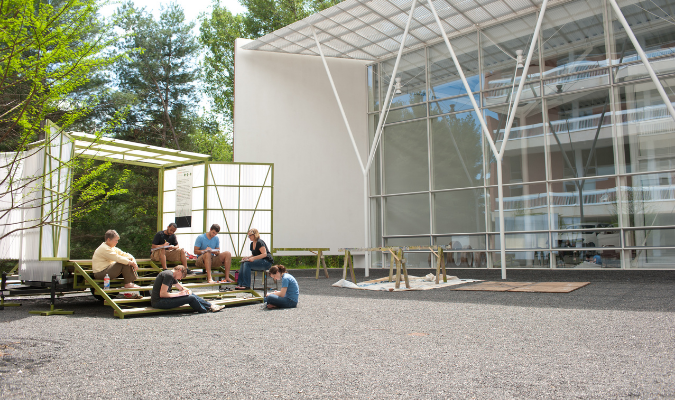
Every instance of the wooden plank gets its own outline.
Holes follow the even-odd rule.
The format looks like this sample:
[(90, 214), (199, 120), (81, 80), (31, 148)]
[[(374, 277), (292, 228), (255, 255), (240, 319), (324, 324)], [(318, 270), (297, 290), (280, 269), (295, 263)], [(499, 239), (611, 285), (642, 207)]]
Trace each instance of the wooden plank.
[[(143, 307), (127, 308), (121, 310), (124, 315), (132, 315), (154, 313), (159, 313), (181, 311), (191, 311), (192, 309), (189, 305), (186, 305), (175, 308), (169, 309), (159, 309), (151, 307)], [(237, 304), (243, 304), (259, 302), (263, 301), (263, 297), (253, 297), (246, 299), (237, 297), (239, 298), (232, 298), (210, 301), (212, 303), (219, 305), (225, 305), (227, 306)]]
[(537, 283), (526, 286), (515, 288), (508, 291), (515, 292), (528, 292), (551, 293), (568, 293), (590, 284), (590, 282), (544, 282), (540, 283)]
[[(205, 298), (216, 296), (231, 297), (236, 297), (236, 293), (230, 292), (210, 291), (212, 292), (204, 292), (192, 293), (199, 296)], [(129, 299), (113, 298), (112, 301), (117, 304), (141, 303), (146, 302), (151, 302), (151, 296), (145, 296), (145, 297), (134, 299)], [(107, 306), (107, 300), (106, 302)]]
[(452, 290), (478, 291), (491, 291), (504, 292), (509, 291), (516, 288), (533, 284), (533, 282), (501, 282), (490, 281), (471, 285), (464, 285), (461, 287)]

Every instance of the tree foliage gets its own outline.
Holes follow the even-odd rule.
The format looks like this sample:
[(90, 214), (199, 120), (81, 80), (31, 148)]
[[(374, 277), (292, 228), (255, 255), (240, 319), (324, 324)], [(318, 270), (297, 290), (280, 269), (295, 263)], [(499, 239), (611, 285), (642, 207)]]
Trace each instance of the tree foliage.
[(256, 39), (340, 2), (339, 0), (241, 0), (241, 4), (249, 10), (245, 14), (234, 15), (217, 0), (213, 3), (213, 10), (210, 16), (204, 15), (201, 22), (199, 40), (207, 51), (204, 58), (203, 67), (205, 90), (212, 100), (212, 109), (229, 121), (233, 119), (234, 101), (234, 41), (238, 38)]
[[(106, 200), (125, 191), (120, 186), (126, 177), (122, 175), (109, 185), (104, 185), (99, 179), (110, 167), (109, 163), (94, 165), (80, 159), (53, 163), (51, 169), (35, 176), (24, 176), (21, 171), (24, 159), (34, 152), (29, 144), (44, 137), (43, 147), (56, 147), (51, 141), (56, 135), (44, 135), (45, 119), (51, 118), (63, 129), (67, 129), (85, 117), (97, 104), (99, 98), (83, 89), (90, 83), (92, 77), (116, 61), (116, 57), (110, 57), (104, 50), (116, 40), (111, 26), (98, 20), (97, 11), (100, 5), (96, 0), (55, 0), (50, 2), (26, 0), (0, 0), (0, 151), (12, 152), (4, 155), (0, 177), (0, 197), (4, 201), (0, 211), (0, 220), (14, 210), (40, 207), (40, 202), (35, 201), (35, 194), (42, 186), (43, 177), (56, 175), (61, 170), (79, 170), (79, 174), (67, 191), (60, 196), (39, 199), (63, 204), (63, 199), (73, 196), (74, 200), (63, 218), (76, 218), (98, 208)], [(33, 228), (47, 224), (62, 224), (55, 214), (45, 214), (39, 218), (10, 226), (3, 224), (0, 239), (16, 230)], [(99, 131), (100, 136), (110, 129), (125, 111), (121, 110)], [(27, 188), (32, 188), (28, 197)]]
[(121, 20), (120, 27), (129, 35), (117, 43), (118, 50), (130, 54), (115, 66), (115, 73), (120, 91), (136, 99), (135, 104), (120, 132), (120, 136), (139, 142), (185, 150), (188, 135), (195, 127), (194, 122), (197, 118), (198, 99), (196, 94), (199, 75), (197, 60), (199, 46), (192, 32), (194, 22), (186, 22), (183, 9), (174, 2), (162, 7), (161, 12), (157, 20), (143, 8), (137, 9), (131, 1), (123, 4), (118, 11)]

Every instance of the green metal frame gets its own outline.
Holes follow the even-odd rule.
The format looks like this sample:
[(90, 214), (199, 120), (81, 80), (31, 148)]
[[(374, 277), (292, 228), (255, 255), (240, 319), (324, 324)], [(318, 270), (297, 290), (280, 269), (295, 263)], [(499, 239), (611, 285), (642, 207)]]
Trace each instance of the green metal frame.
[[(272, 249), (274, 239), (273, 228), (274, 212), (273, 208), (274, 198), (274, 163), (246, 163), (224, 162), (215, 162), (207, 161), (203, 163), (197, 163), (196, 166), (204, 166), (204, 182), (203, 186), (204, 190), (203, 201), (203, 230), (208, 229), (207, 218), (208, 211), (220, 210), (223, 214), (226, 226), (226, 232), (221, 231), (220, 235), (227, 235), (232, 246), (235, 251), (234, 257), (240, 257), (243, 252), (244, 244), (238, 246), (234, 244), (233, 235), (238, 235), (245, 234), (251, 228), (256, 212), (261, 211), (269, 211), (271, 214), (270, 232), (260, 232), (264, 234), (270, 234), (271, 239), (269, 245)], [(241, 176), (242, 170), (241, 166), (246, 165), (257, 165), (269, 167), (265, 178), (262, 185), (219, 185), (215, 184), (216, 179), (213, 171), (210, 165), (239, 165), (239, 171), (238, 181), (241, 182)], [(252, 211), (253, 213), (249, 222), (249, 226), (246, 232), (240, 232), (238, 226), (233, 230), (230, 226), (224, 211), (238, 211), (238, 225), (242, 221), (241, 216), (241, 212)], [(256, 205), (255, 209), (244, 209), (239, 206), (241, 197), (241, 187), (261, 188)], [(238, 208), (224, 208), (217, 187), (234, 187), (239, 188), (238, 195)], [(160, 186), (161, 190), (158, 203), (158, 212), (159, 216), (157, 229), (163, 229), (163, 201), (164, 193), (169, 192), (164, 190), (163, 179), (164, 181), (164, 172), (178, 167), (171, 167), (163, 167), (160, 171)], [(268, 209), (264, 209), (258, 208), (263, 192), (263, 188), (270, 188), (271, 192), (271, 200), (272, 208)], [(216, 194), (218, 198), (218, 207), (209, 207), (208, 200), (208, 187), (216, 187)], [(210, 176), (213, 183), (209, 183), (209, 176)], [(201, 186), (197, 186), (193, 188), (198, 188)]]

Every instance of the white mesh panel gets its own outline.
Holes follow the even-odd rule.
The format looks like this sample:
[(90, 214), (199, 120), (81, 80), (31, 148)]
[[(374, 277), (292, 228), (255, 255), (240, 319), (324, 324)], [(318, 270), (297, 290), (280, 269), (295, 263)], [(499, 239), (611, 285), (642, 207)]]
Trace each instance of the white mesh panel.
[(176, 176), (177, 170), (175, 169), (170, 169), (172, 170), (168, 170), (164, 171), (164, 185), (163, 189), (164, 191), (171, 190), (175, 190), (176, 188)]
[(262, 200), (261, 196), (263, 188), (251, 187), (241, 187), (241, 194), (240, 209), (251, 209), (262, 208), (258, 203), (258, 199)]
[(272, 225), (271, 222), (272, 222), (271, 217), (272, 213), (269, 211), (257, 211), (253, 217), (253, 221), (252, 228), (255, 228), (259, 230), (259, 232), (271, 232)]
[(241, 185), (251, 185), (262, 186), (263, 184), (267, 185), (271, 185), (271, 173), (269, 165), (242, 165), (242, 172)]
[(169, 213), (164, 213), (163, 216), (163, 222), (162, 227), (164, 227), (168, 226), (169, 223), (174, 222), (175, 222), (175, 213), (173, 212)]
[(204, 209), (204, 189), (203, 187), (199, 187), (197, 188), (193, 188), (192, 193), (192, 209), (195, 210), (199, 210)]
[(191, 228), (191, 232), (196, 233), (204, 233), (205, 231), (203, 225), (203, 218), (204, 212), (202, 211), (193, 211), (192, 213), (192, 217)]
[(176, 196), (176, 190), (172, 191), (164, 192), (163, 201), (163, 211), (166, 212), (175, 212)]
[(199, 187), (199, 186), (203, 187), (204, 185), (204, 177), (205, 165), (203, 164), (199, 164), (197, 165), (193, 165), (193, 187)]
[(208, 183), (211, 185), (215, 184), (218, 185), (239, 185), (239, 164), (209, 164), (210, 172), (208, 178)]

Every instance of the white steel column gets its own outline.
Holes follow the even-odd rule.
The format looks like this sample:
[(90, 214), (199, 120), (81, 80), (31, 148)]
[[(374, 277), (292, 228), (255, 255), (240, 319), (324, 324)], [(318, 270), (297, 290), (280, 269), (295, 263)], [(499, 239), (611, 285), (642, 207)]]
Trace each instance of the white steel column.
[(384, 118), (390, 106), (389, 102), (392, 90), (399, 64), (405, 44), (417, 0), (413, 0), (408, 18), (401, 41), (401, 43), (392, 74), (384, 102), (381, 105), (380, 117), (377, 126), (373, 143), (371, 147), (367, 163), (365, 169), (364, 174), (367, 174), (371, 165), (383, 130)]
[(361, 168), (362, 174), (364, 170), (364, 166), (356, 143), (351, 129), (343, 107), (338, 93), (324, 55), (313, 25), (310, 25), (317, 47), (323, 63), (339, 108), (348, 132), (355, 152)]
[(675, 110), (653, 69), (647, 57), (630, 27), (621, 10), (616, 1), (617, 0), (609, 0), (618, 18), (634, 46), (650, 76), (674, 121), (675, 119)]
[(513, 121), (527, 73), (537, 40), (548, 0), (544, 0), (539, 14), (527, 60), (522, 73), (521, 78), (511, 114), (505, 133), (501, 150), (498, 152), (494, 142), (492, 139), (480, 110), (474, 98), (473, 94), (459, 62), (446, 34), (437, 13), (432, 0), (427, 0), (447, 47), (449, 51), (472, 104), (483, 129), (484, 134), (489, 143), (497, 162), (498, 187), (499, 205), (500, 235), (500, 251), (501, 259), (502, 279), (506, 279), (505, 235), (504, 218), (503, 186), (502, 177), (502, 168), (501, 164)]

